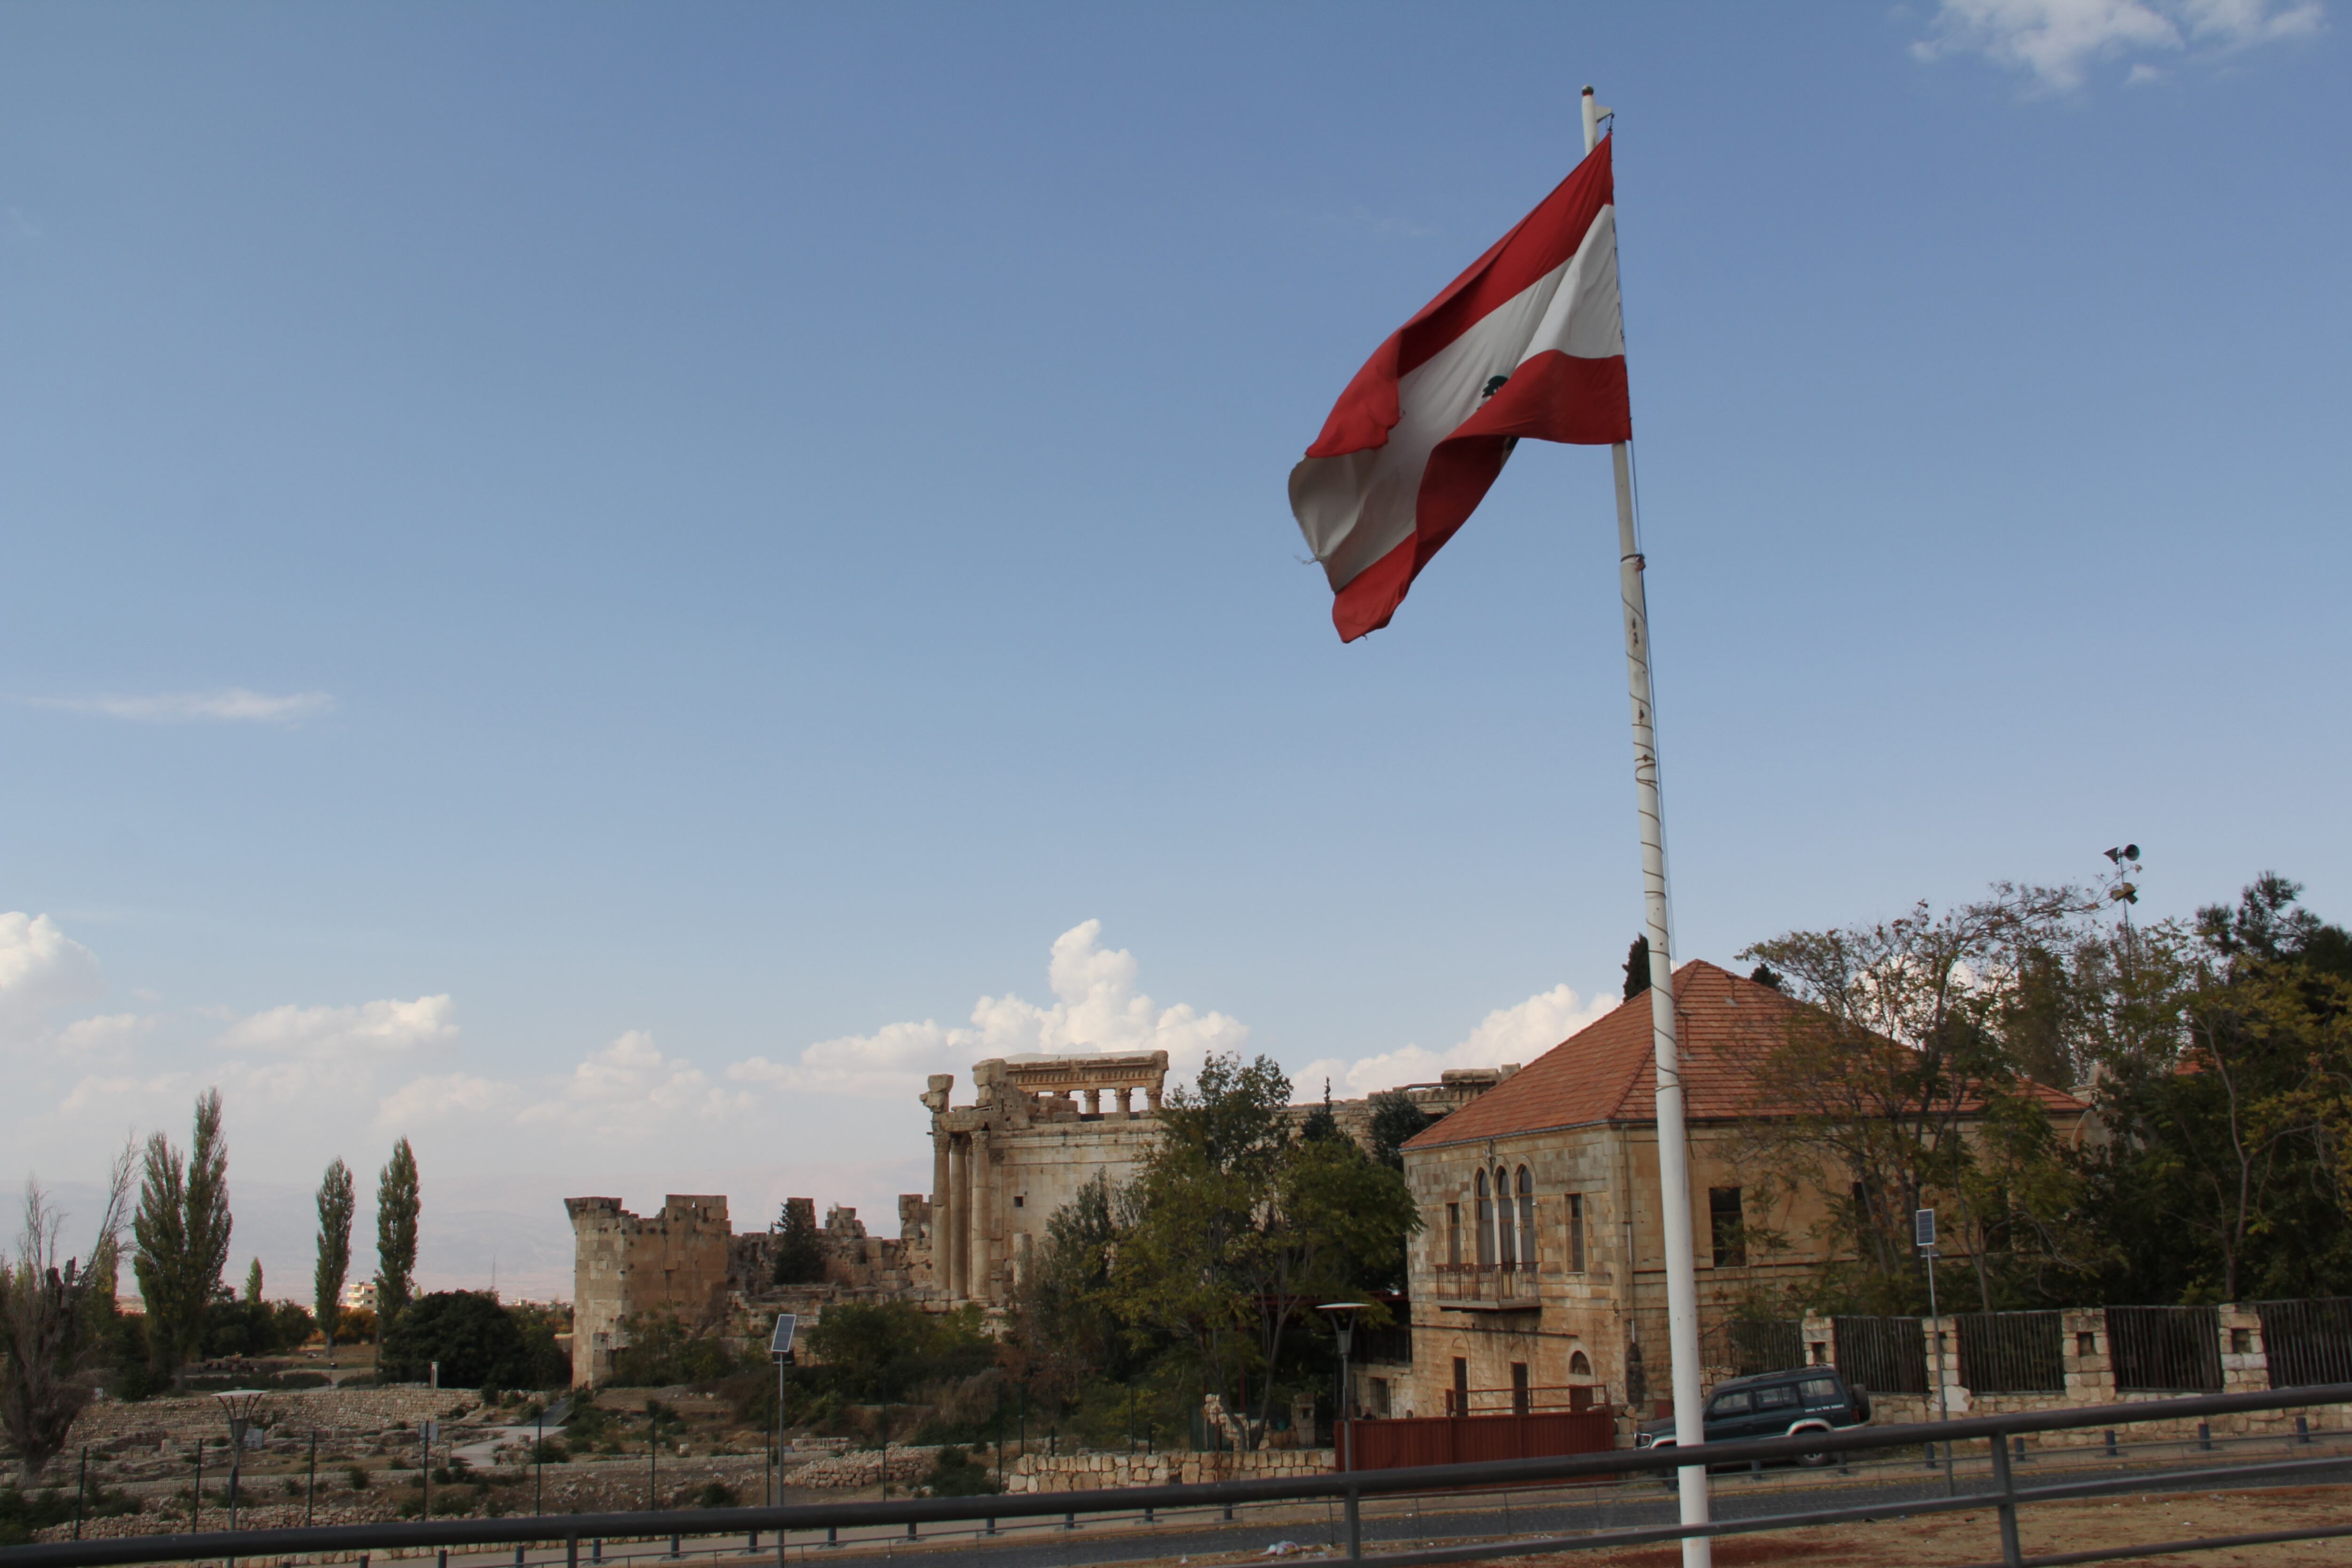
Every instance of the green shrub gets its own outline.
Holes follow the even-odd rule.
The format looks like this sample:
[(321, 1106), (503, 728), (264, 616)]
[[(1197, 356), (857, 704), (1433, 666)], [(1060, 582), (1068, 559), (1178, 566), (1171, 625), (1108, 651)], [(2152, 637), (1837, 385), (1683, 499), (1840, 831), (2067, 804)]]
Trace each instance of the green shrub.
[(695, 1496), (695, 1506), (706, 1509), (732, 1508), (740, 1505), (740, 1496), (735, 1489), (720, 1481), (713, 1480), (705, 1484)]
[(934, 1496), (959, 1497), (992, 1495), (1000, 1489), (988, 1468), (962, 1448), (946, 1446), (938, 1452), (931, 1470), (921, 1484)]
[(371, 1484), (371, 1479), (368, 1471), (361, 1466), (353, 1465), (347, 1469), (346, 1476), (349, 1489), (355, 1491), (367, 1490)]

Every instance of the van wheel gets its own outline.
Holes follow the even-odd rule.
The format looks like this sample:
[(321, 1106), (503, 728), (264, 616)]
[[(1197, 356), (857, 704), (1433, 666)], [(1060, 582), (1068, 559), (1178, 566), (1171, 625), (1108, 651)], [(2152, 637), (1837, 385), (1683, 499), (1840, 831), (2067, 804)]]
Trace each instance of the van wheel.
[(1832, 1463), (1837, 1456), (1826, 1451), (1809, 1452), (1799, 1455), (1796, 1462), (1801, 1466), (1806, 1468), (1823, 1468)]

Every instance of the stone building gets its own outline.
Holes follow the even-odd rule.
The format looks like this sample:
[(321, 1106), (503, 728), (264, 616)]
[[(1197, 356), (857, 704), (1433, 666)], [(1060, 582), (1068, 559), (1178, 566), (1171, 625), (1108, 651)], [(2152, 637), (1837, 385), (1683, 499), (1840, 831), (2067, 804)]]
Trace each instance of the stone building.
[(729, 1300), (731, 1232), (724, 1196), (670, 1194), (656, 1215), (643, 1217), (625, 1210), (616, 1197), (578, 1197), (564, 1202), (575, 1233), (575, 1275), (573, 1295), (572, 1380), (575, 1385), (597, 1384), (610, 1374), (613, 1353), (627, 1342), (621, 1320), (638, 1313), (670, 1313), (690, 1327), (709, 1328), (721, 1321)]
[[(1020, 1057), (975, 1063), (971, 1103), (953, 1105), (954, 1076), (933, 1075), (920, 1099), (930, 1113), (934, 1191), (899, 1196), (898, 1237), (871, 1237), (852, 1208), (832, 1207), (821, 1230), (826, 1279), (813, 1285), (773, 1285), (773, 1237), (765, 1229), (735, 1236), (723, 1196), (671, 1194), (656, 1215), (637, 1216), (611, 1196), (567, 1199), (576, 1241), (572, 1356), (575, 1385), (604, 1382), (628, 1337), (624, 1321), (640, 1314), (672, 1314), (692, 1330), (750, 1342), (777, 1311), (795, 1311), (806, 1324), (839, 1300), (910, 1300), (940, 1310), (969, 1302), (993, 1309), (1005, 1304), (1055, 1214), (1099, 1173), (1115, 1186), (1129, 1179), (1157, 1134), (1169, 1057), (1155, 1053)], [(1404, 1085), (1402, 1091), (1433, 1120), (1455, 1112), (1517, 1072), (1517, 1068), (1447, 1070), (1438, 1083)], [(1370, 1136), (1369, 1100), (1335, 1101), (1330, 1108), (1341, 1130), (1363, 1142)], [(814, 1216), (814, 1202), (793, 1197), (787, 1204)], [(1292, 1109), (1302, 1119), (1316, 1108), (1310, 1102)]]
[[(1650, 1402), (1667, 1393), (1664, 1255), (1660, 1199), (1651, 997), (1643, 994), (1614, 1010), (1405, 1145), (1406, 1175), (1425, 1226), (1410, 1250), (1411, 1366), (1367, 1368), (1382, 1384), (1364, 1391), (1371, 1408), (1402, 1415)], [(1782, 1193), (1767, 1200), (1747, 1162), (1761, 1098), (1755, 1068), (1782, 1038), (1796, 1005), (1780, 993), (1699, 961), (1675, 972), (1677, 1035), (1688, 1129), (1693, 1230), (1708, 1383), (1729, 1373), (1728, 1319), (1742, 1300), (1763, 1299), (1828, 1260), (1821, 1237), (1827, 1209), (1818, 1192)], [(2088, 1107), (2062, 1090), (2036, 1089), (2054, 1115), (2080, 1120)], [(1780, 1246), (1750, 1248), (1749, 1237), (1769, 1232)]]

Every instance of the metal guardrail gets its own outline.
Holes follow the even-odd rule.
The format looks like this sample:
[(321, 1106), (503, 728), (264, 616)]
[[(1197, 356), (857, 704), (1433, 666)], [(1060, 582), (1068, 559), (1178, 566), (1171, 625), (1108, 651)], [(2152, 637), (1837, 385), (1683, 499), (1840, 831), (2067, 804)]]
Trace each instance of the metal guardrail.
[(1834, 1435), (1839, 1455), (1980, 1441), (1988, 1443), (1994, 1490), (1718, 1521), (1707, 1525), (1621, 1529), (1366, 1555), (1362, 1549), (1360, 1504), (1365, 1499), (1663, 1472), (1705, 1464), (1711, 1468), (1801, 1459), (1825, 1447), (1822, 1435), (1469, 1464), (1097, 1490), (806, 1505), (463, 1520), (119, 1538), (0, 1548), (0, 1568), (88, 1568), (240, 1558), (278, 1560), (303, 1553), (353, 1554), (378, 1550), (564, 1543), (568, 1568), (580, 1568), (580, 1542), (608, 1538), (776, 1533), (776, 1560), (785, 1563), (785, 1531), (953, 1523), (1106, 1514), (1328, 1499), (1343, 1505), (1347, 1558), (1387, 1568), (1633, 1545), (1983, 1509), (1990, 1502), (1997, 1511), (2004, 1568), (2028, 1568), (2280, 1542), (2352, 1537), (2352, 1523), (2025, 1557), (2019, 1545), (2017, 1510), (2035, 1503), (2160, 1489), (2169, 1480), (2207, 1488), (2236, 1481), (2277, 1481), (2352, 1472), (2352, 1458), (2340, 1455), (2018, 1488), (2011, 1467), (2011, 1442), (2024, 1434), (2091, 1429), (2352, 1402), (2352, 1382), (2299, 1388), (1845, 1429)]

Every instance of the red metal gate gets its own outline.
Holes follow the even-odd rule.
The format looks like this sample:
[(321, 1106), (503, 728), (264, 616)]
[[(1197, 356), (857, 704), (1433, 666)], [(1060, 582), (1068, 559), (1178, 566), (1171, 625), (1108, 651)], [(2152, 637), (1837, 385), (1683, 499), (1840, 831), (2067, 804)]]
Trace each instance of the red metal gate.
[(1601, 1406), (1580, 1411), (1483, 1415), (1421, 1417), (1349, 1421), (1339, 1433), (1339, 1459), (1341, 1469), (1363, 1470), (1611, 1451), (1617, 1445), (1615, 1411)]

